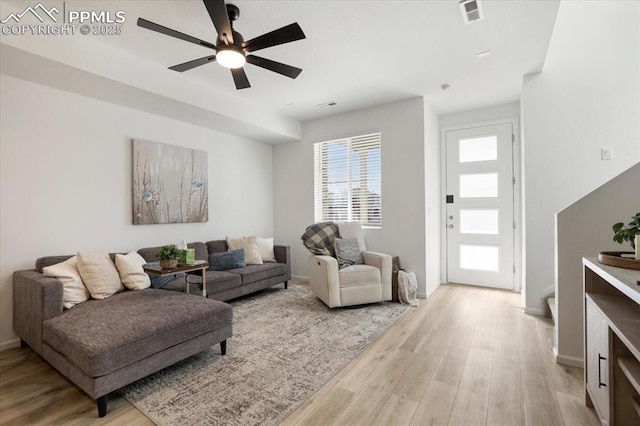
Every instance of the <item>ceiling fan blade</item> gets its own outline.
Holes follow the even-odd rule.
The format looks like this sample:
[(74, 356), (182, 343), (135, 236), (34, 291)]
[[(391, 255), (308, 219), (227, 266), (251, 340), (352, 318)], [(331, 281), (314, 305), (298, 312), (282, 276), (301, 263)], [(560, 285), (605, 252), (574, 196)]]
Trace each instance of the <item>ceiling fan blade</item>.
[(215, 49), (215, 45), (213, 44), (197, 38), (163, 26), (147, 20), (143, 18), (138, 18), (137, 23), (138, 26), (166, 35), (186, 41), (196, 44)]
[(275, 30), (252, 39), (242, 44), (245, 51), (250, 52), (298, 40), (306, 38), (306, 37), (300, 26), (296, 22)]
[(247, 88), (251, 87), (245, 72), (243, 68), (238, 68), (236, 69), (231, 69), (231, 71), (236, 87), (238, 90)]
[(204, 57), (176, 65), (168, 68), (179, 72), (183, 72), (205, 64), (210, 62), (215, 61), (215, 54), (210, 56)]
[(302, 72), (302, 69), (271, 60), (253, 55), (249, 55), (246, 58), (247, 62), (252, 64), (266, 69), (294, 79)]
[(223, 35), (226, 35), (226, 39), (229, 44), (233, 44), (233, 35), (232, 30), (224, 0), (203, 0), (212, 21), (218, 33), (218, 39), (224, 40)]

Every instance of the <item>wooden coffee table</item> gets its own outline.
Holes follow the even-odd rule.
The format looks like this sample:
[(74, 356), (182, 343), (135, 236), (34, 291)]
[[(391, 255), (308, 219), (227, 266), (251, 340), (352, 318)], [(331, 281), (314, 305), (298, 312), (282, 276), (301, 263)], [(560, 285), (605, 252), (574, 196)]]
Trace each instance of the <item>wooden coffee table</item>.
[(179, 264), (174, 268), (164, 269), (157, 263), (151, 263), (143, 265), (144, 272), (148, 274), (162, 277), (163, 276), (173, 275), (179, 273), (186, 273), (185, 282), (185, 290), (188, 295), (189, 293), (189, 286), (188, 277), (190, 274), (197, 275), (202, 277), (202, 296), (206, 298), (206, 273), (205, 273), (209, 266), (208, 262), (204, 261), (196, 261), (193, 265), (183, 264)]

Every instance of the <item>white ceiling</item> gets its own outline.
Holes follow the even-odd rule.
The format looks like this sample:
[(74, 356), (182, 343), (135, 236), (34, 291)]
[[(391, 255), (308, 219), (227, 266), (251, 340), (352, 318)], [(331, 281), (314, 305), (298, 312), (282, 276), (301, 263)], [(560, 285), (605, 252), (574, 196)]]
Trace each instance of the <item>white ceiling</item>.
[[(392, 1), (234, 0), (242, 13), (234, 28), (247, 40), (297, 21), (306, 33), (306, 39), (258, 51), (257, 55), (302, 68), (302, 74), (294, 80), (249, 64), (244, 67), (253, 87), (237, 91), (229, 71), (214, 62), (183, 73), (167, 70), (170, 66), (212, 54), (212, 50), (138, 27), (135, 22), (140, 17), (208, 41), (215, 41), (215, 29), (201, 0), (74, 0), (63, 3), (70, 10), (125, 11), (124, 35), (116, 36), (46, 36), (0, 35), (1, 73), (103, 100), (272, 144), (300, 139), (302, 121), (420, 96), (427, 98), (436, 112), (442, 114), (519, 101), (523, 75), (542, 70), (560, 0), (482, 0), (485, 19), (465, 26), (457, 0)], [(1, 0), (0, 16), (21, 12), (31, 1)], [(41, 0), (46, 5), (62, 7), (63, 1)], [(320, 108), (316, 105), (332, 101), (338, 103), (334, 107)], [(491, 49), (491, 56), (479, 58), (475, 54)], [(447, 92), (439, 89), (444, 82), (453, 85)]]
[[(234, 26), (247, 40), (293, 22), (299, 22), (307, 39), (259, 51), (258, 55), (303, 68), (302, 74), (295, 80), (249, 65), (244, 67), (253, 87), (237, 92), (229, 71), (213, 63), (174, 76), (174, 83), (179, 84), (184, 79), (196, 79), (221, 91), (263, 104), (276, 112), (300, 121), (418, 96), (429, 97), (436, 112), (446, 113), (519, 100), (523, 75), (542, 70), (560, 0), (483, 0), (484, 20), (465, 25), (457, 0), (409, 1), (239, 1), (232, 2), (240, 8), (241, 16)], [(215, 30), (201, 1), (183, 0), (179, 1), (134, 1), (108, 2), (111, 10), (118, 2), (127, 14), (126, 36), (96, 38), (99, 42), (110, 43), (163, 68), (212, 54), (212, 50), (134, 26), (135, 19), (141, 17), (211, 42), (215, 39)], [(321, 109), (316, 105), (335, 100), (335, 107)], [(476, 53), (491, 49), (491, 56), (477, 59)], [(445, 92), (439, 88), (445, 82), (453, 87)]]

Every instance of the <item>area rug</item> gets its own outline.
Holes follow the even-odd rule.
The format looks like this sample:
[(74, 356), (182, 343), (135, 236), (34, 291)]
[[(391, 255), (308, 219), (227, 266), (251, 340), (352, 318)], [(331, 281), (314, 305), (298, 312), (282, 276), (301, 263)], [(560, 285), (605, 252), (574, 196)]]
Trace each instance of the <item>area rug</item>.
[(158, 425), (277, 425), (318, 390), (408, 309), (400, 304), (387, 302), (352, 308), (328, 309), (306, 286), (292, 285), (288, 290), (273, 288), (233, 302), (233, 336), (228, 342), (227, 356), (221, 356), (219, 345), (121, 389), (122, 395)]

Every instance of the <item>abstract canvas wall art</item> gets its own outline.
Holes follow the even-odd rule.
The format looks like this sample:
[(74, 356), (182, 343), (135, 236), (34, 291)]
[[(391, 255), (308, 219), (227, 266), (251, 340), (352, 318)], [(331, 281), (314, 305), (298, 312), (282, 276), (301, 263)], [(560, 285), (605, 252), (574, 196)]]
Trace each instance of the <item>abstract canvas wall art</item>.
[(134, 139), (133, 144), (133, 224), (191, 223), (208, 221), (208, 165), (207, 152), (166, 144)]

